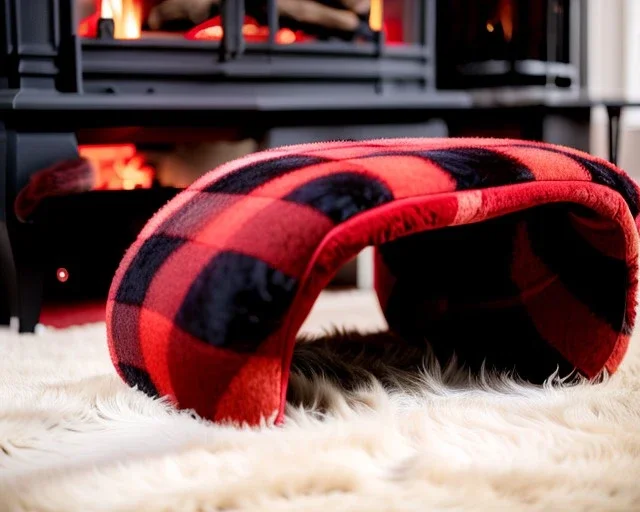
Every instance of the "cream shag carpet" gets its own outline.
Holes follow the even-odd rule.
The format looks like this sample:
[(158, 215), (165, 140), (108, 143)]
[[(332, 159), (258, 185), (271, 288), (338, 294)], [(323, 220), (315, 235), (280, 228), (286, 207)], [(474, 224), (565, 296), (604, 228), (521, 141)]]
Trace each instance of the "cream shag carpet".
[[(367, 371), (308, 347), (299, 354), (298, 371), (292, 378), (292, 400), (299, 405), (289, 407), (287, 425), (282, 428), (241, 429), (212, 425), (126, 387), (115, 375), (108, 358), (103, 324), (64, 330), (47, 329), (33, 336), (0, 331), (0, 511), (179, 511), (250, 510), (268, 511), (489, 510), (563, 511), (592, 510), (640, 510), (640, 346), (636, 341), (618, 374), (598, 384), (526, 386), (504, 377), (471, 378), (455, 366), (443, 371), (428, 361), (419, 381), (406, 372), (402, 354), (391, 354), (388, 360), (398, 362), (396, 370), (357, 356)], [(373, 295), (358, 292), (323, 295), (304, 329), (312, 334), (332, 322), (370, 332), (384, 325)], [(331, 374), (330, 365), (343, 366), (327, 378), (313, 377), (307, 370), (316, 363)], [(346, 373), (361, 384), (334, 385), (335, 375)], [(366, 385), (367, 374), (379, 377), (378, 384)]]

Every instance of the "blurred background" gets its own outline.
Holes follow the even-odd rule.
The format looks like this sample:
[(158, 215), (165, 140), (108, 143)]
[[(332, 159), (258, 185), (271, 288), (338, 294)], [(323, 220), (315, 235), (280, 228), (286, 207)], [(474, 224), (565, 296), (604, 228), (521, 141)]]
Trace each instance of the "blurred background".
[[(640, 177), (640, 111), (635, 108), (640, 82), (640, 2), (633, 0), (294, 0), (0, 0), (0, 209), (0, 323), (17, 316), (21, 330), (30, 331), (40, 322), (57, 324), (72, 309), (101, 318), (110, 280), (123, 254), (150, 216), (173, 196), (214, 167), (259, 150), (289, 144), (339, 139), (358, 140), (384, 137), (440, 137), (485, 136), (540, 140), (579, 148), (619, 164), (634, 177)], [(337, 275), (333, 286), (371, 286), (370, 256), (364, 254)]]
[[(590, 34), (587, 38), (588, 92), (592, 97), (616, 99), (632, 103), (640, 98), (640, 69), (636, 63), (640, 57), (640, 3), (627, 0), (588, 0), (588, 30)], [(638, 127), (640, 119), (640, 109), (625, 108), (621, 119), (619, 164), (636, 179), (640, 179), (640, 152)], [(598, 106), (593, 109), (591, 147), (593, 153), (603, 157), (607, 155), (608, 146), (605, 107)]]

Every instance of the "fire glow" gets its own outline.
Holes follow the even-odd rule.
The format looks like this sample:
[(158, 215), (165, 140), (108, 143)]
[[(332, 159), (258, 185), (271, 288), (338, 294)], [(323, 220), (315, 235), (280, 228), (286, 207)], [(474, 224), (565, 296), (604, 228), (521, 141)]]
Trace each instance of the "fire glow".
[(511, 42), (513, 35), (513, 22), (514, 10), (512, 0), (500, 0), (497, 7), (497, 12), (492, 19), (488, 20), (486, 24), (486, 30), (491, 33), (495, 31), (497, 26), (501, 26), (504, 39), (507, 42)]
[(97, 26), (100, 19), (108, 19), (113, 20), (114, 30), (113, 38), (120, 39), (138, 39), (141, 37), (142, 17), (142, 0), (96, 0), (96, 13), (84, 19), (79, 23), (78, 30), (78, 34), (83, 37), (96, 37), (98, 30)]
[(93, 190), (130, 190), (138, 188), (151, 188), (153, 184), (154, 172), (153, 168), (145, 163), (144, 157), (138, 154), (134, 144), (120, 144), (118, 145), (95, 145), (79, 146), (79, 152), (80, 156), (87, 159), (91, 164), (96, 173), (96, 184)]
[[(217, 16), (195, 27), (186, 33), (185, 38), (193, 40), (201, 40), (220, 41), (223, 36), (223, 29), (220, 16)], [(261, 25), (254, 19), (246, 15), (245, 17), (242, 29), (244, 39), (248, 42), (266, 42), (269, 38), (269, 28)], [(275, 37), (275, 42), (279, 44), (290, 44), (302, 41), (305, 37), (304, 34), (285, 28), (277, 31)]]
[(100, 16), (104, 19), (113, 19), (114, 23), (114, 37), (117, 39), (137, 39), (141, 37), (142, 14), (142, 0), (98, 0), (100, 3)]
[[(113, 38), (118, 39), (139, 39), (142, 35), (142, 26), (143, 0), (96, 0), (96, 13), (80, 21), (78, 28), (78, 34), (82, 37), (99, 37), (98, 23), (100, 19), (113, 20)], [(220, 16), (215, 16), (184, 33), (185, 38), (191, 40), (216, 41), (222, 40), (224, 34)], [(375, 31), (382, 31), (386, 33), (388, 42), (392, 43), (401, 42), (402, 36), (397, 34), (398, 29), (394, 26), (391, 30), (383, 16), (382, 0), (372, 0), (369, 18), (369, 25)], [(242, 31), (245, 41), (252, 43), (263, 43), (269, 41), (269, 28), (260, 24), (253, 18), (245, 15)], [(286, 28), (281, 28), (275, 33), (274, 40), (277, 44), (287, 45), (313, 40), (302, 31), (296, 31)]]
[(370, 6), (369, 23), (370, 28), (374, 31), (379, 32), (384, 29), (383, 14), (383, 0), (371, 0)]

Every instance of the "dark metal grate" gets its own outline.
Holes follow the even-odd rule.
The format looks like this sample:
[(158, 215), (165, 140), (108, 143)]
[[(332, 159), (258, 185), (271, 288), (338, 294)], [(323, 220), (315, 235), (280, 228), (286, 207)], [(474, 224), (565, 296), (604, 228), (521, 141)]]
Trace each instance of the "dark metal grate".
[(255, 95), (258, 86), (261, 94), (270, 97), (278, 95), (308, 96), (311, 100), (321, 92), (346, 95), (370, 95), (373, 102), (378, 94), (431, 93), (434, 89), (434, 36), (429, 24), (434, 20), (427, 14), (434, 9), (435, 0), (404, 1), (417, 16), (412, 17), (414, 38), (407, 44), (388, 44), (380, 33), (370, 42), (327, 40), (286, 45), (277, 43), (273, 38), (278, 28), (278, 16), (275, 0), (270, 0), (266, 7), (270, 38), (264, 43), (246, 43), (243, 36), (244, 1), (222, 1), (221, 14), (224, 35), (221, 42), (147, 36), (137, 40), (120, 40), (107, 37), (81, 38), (77, 36), (72, 0), (0, 0), (0, 11), (6, 14), (0, 25), (0, 83), (11, 89), (43, 90), (104, 95), (104, 101), (112, 101), (115, 95), (147, 95), (147, 102), (155, 94), (188, 94), (191, 102), (198, 95), (225, 94)]

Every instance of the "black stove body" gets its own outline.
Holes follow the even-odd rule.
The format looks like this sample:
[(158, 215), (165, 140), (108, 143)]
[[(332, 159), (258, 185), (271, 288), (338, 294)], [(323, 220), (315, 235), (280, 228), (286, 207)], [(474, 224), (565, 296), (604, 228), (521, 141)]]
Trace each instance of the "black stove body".
[[(588, 142), (589, 105), (583, 100), (585, 59), (575, 47), (584, 38), (585, 10), (579, 1), (569, 1), (573, 10), (570, 36), (562, 36), (571, 48), (572, 59), (559, 67), (552, 61), (531, 65), (537, 80), (514, 80), (511, 72), (502, 80), (463, 80), (472, 68), (468, 56), (456, 54), (457, 61), (446, 66), (451, 44), (443, 39), (444, 23), (456, 19), (445, 0), (389, 0), (382, 2), (384, 10), (397, 13), (404, 40), (390, 42), (383, 31), (371, 33), (367, 41), (326, 38), (298, 44), (279, 44), (274, 38), (280, 23), (275, 0), (264, 1), (269, 38), (261, 43), (246, 42), (242, 27), (246, 12), (244, 0), (226, 0), (221, 3), (222, 41), (202, 41), (149, 33), (136, 40), (113, 39), (104, 29), (100, 37), (78, 37), (73, 0), (0, 0), (0, 266), (0, 323), (6, 323), (11, 315), (19, 317), (21, 331), (31, 331), (37, 323), (46, 282), (57, 264), (49, 255), (63, 253), (55, 244), (70, 244), (70, 236), (52, 236), (65, 218), (53, 213), (40, 216), (39, 222), (19, 223), (13, 212), (14, 199), (34, 173), (59, 161), (78, 157), (78, 134), (85, 130), (108, 130), (126, 127), (152, 127), (170, 130), (234, 127), (268, 147), (318, 140), (484, 134), (488, 130), (499, 136), (506, 125), (514, 136), (564, 143), (585, 149)], [(140, 201), (121, 201), (122, 194), (102, 193), (98, 202), (75, 200), (74, 205), (86, 212), (99, 203), (108, 216), (107, 197), (113, 197), (112, 208), (118, 210), (113, 229), (128, 215), (125, 210), (143, 202), (147, 208), (129, 216), (145, 217), (165, 198), (161, 190)], [(513, 58), (501, 54), (502, 65), (523, 70), (520, 53)], [(87, 247), (85, 262), (104, 251)], [(478, 2), (470, 1), (459, 3), (462, 10)], [(507, 100), (498, 92), (508, 86)], [(78, 210), (72, 226), (84, 215)], [(114, 260), (102, 271), (110, 274)], [(54, 200), (47, 211), (57, 208)], [(67, 206), (60, 210), (71, 216)], [(444, 76), (441, 86), (437, 74)]]

